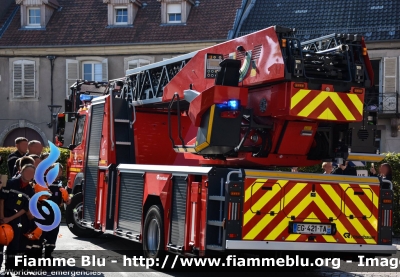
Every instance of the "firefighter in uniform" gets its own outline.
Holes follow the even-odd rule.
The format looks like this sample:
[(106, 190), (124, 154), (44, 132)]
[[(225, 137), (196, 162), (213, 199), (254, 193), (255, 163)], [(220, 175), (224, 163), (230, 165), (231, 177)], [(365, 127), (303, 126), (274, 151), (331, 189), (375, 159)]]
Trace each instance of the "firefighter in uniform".
[(15, 163), (17, 159), (22, 157), (26, 155), (28, 148), (28, 141), (27, 139), (23, 137), (18, 137), (20, 138), (15, 139), (15, 145), (17, 149), (17, 150), (9, 155), (7, 161), (8, 169), (9, 173), (9, 177), (12, 178), (14, 174), (14, 169)]
[[(21, 175), (17, 178), (9, 180), (5, 187), (4, 185), (0, 192), (0, 224), (9, 224), (12, 228), (14, 233), (14, 237), (7, 247), (6, 269), (11, 269), (15, 266), (14, 261), (14, 256), (17, 254), (23, 254), (26, 248), (27, 240), (23, 234), (28, 231), (29, 225), (29, 220), (33, 217), (29, 212), (29, 204), (30, 198), (34, 195), (34, 191), (29, 182), (34, 178), (35, 168), (32, 164), (26, 164), (21, 171)], [(0, 252), (4, 246), (0, 246)]]

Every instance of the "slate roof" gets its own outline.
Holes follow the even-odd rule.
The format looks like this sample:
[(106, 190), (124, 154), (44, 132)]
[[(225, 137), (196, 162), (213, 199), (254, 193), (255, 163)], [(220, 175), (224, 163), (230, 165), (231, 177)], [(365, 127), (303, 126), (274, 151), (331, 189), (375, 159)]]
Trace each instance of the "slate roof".
[[(202, 0), (198, 7), (192, 7), (186, 25), (161, 25), (161, 3), (156, 0), (145, 0), (147, 7), (139, 9), (133, 27), (107, 27), (108, 19), (108, 7), (102, 0), (57, 0), (61, 8), (54, 12), (45, 30), (21, 30), (20, 22), (20, 11), (17, 12), (8, 27), (0, 38), (0, 47), (29, 46), (63, 46), (86, 45), (112, 45), (148, 43), (227, 40), (229, 30), (233, 29), (237, 11), (242, 6), (242, 0)], [(1, 18), (0, 23), (0, 28), (5, 24), (6, 18)], [(7, 13), (9, 19), (11, 14)]]
[(271, 26), (278, 25), (297, 29), (297, 37), (302, 40), (312, 39), (317, 37), (334, 33), (355, 33), (363, 35), (367, 41), (391, 40), (400, 39), (400, 0), (256, 0), (255, 5), (241, 27), (238, 36), (253, 32)]

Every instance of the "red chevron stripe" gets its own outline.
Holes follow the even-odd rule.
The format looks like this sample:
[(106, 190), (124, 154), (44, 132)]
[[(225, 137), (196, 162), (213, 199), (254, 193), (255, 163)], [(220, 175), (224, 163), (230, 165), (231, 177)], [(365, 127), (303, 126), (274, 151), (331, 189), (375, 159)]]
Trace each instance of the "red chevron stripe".
[(343, 115), (339, 109), (336, 105), (331, 98), (327, 98), (307, 117), (309, 118), (313, 118), (317, 119), (328, 107), (337, 119), (339, 121), (347, 121), (347, 120)]
[[(378, 215), (378, 211), (375, 207), (372, 201), (366, 195), (361, 197), (359, 195), (359, 198), (364, 204), (367, 208), (371, 208), (372, 212), (373, 215), (377, 217)], [(362, 189), (360, 185), (358, 184), (351, 184), (351, 188), (352, 187), (354, 191), (361, 191)], [(368, 187), (371, 188), (371, 192), (370, 192), (372, 195), (373, 189), (372, 191), (372, 186)], [(372, 197), (374, 197), (373, 194)]]
[[(281, 193), (277, 193), (267, 204), (266, 202), (264, 206), (262, 209), (264, 208), (271, 209), (283, 199), (285, 194), (289, 192), (289, 190), (285, 191), (281, 191)], [(243, 227), (243, 234), (245, 235), (252, 230), (255, 225), (262, 219), (265, 214), (259, 214), (261, 215), (256, 215), (244, 226)], [(247, 206), (247, 208), (243, 210), (245, 214), (248, 210), (251, 210), (251, 206)], [(250, 203), (252, 202), (250, 201), (246, 201)], [(278, 213), (282, 212), (274, 211)], [(287, 183), (286, 186), (288, 185)]]
[[(362, 117), (362, 113), (361, 115), (357, 108), (348, 96), (344, 93), (340, 93), (339, 96), (342, 100), (353, 115), (356, 119), (361, 119)], [(357, 95), (358, 97), (360, 96), (358, 95)]]
[[(330, 224), (329, 220), (325, 215), (315, 203), (316, 202), (312, 202), (309, 206), (300, 213), (298, 217), (296, 217), (296, 222), (307, 222), (307, 219), (305, 219), (312, 211), (316, 216), (322, 223), (326, 223)], [(289, 230), (289, 228), (285, 228), (285, 229), (278, 237), (278, 238), (287, 237), (290, 235)], [(308, 241), (308, 236), (310, 235), (302, 235), (295, 241)], [(326, 241), (321, 235), (316, 235), (317, 242), (326, 242)], [(299, 219), (304, 219), (304, 221), (303, 220)]]
[[(332, 197), (328, 195), (325, 190), (321, 188), (320, 190), (317, 190), (317, 192), (322, 199), (331, 210), (334, 214), (336, 214), (340, 215), (338, 218), (343, 225), (347, 230), (350, 233), (354, 236), (359, 236), (360, 234), (356, 228), (354, 227), (350, 221), (342, 212), (337, 206), (331, 198)], [(343, 199), (342, 197), (343, 192), (339, 185), (332, 185), (331, 187), (333, 188), (341, 199)], [(364, 244), (366, 243), (364, 239), (356, 239), (354, 240), (358, 243)], [(343, 239), (343, 234), (339, 234), (342, 236), (339, 238), (341, 242), (345, 242), (344, 237)], [(343, 203), (341, 203), (341, 206), (343, 206)]]
[[(377, 236), (376, 231), (369, 221), (365, 220), (361, 219), (363, 218), (358, 218), (361, 223), (368, 233), (372, 236)], [(345, 203), (348, 208), (354, 213), (362, 214), (362, 213), (355, 203), (348, 197), (346, 197), (345, 200), (346, 200)], [(343, 196), (345, 193), (344, 189), (340, 186), (340, 188), (343, 192)], [(352, 220), (351, 218), (350, 221)]]
[[(280, 211), (269, 224), (255, 237), (255, 240), (264, 240), (264, 239), (281, 221), (287, 217), (287, 216), (284, 211)], [(292, 200), (285, 208), (285, 210), (290, 211), (292, 211), (311, 191), (311, 186), (306, 186), (303, 190), (299, 191), (301, 192), (295, 196)]]
[(291, 113), (292, 115), (296, 115), (302, 111), (320, 92), (321, 91), (310, 91), (296, 106), (291, 109)]

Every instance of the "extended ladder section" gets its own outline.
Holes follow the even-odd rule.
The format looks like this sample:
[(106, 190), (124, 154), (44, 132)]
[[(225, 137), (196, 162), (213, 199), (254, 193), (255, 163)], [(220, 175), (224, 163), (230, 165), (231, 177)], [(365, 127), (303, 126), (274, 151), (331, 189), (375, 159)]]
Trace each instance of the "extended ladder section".
[(164, 61), (152, 64), (127, 71), (127, 85), (124, 89), (122, 97), (128, 99), (135, 106), (150, 104), (158, 104), (162, 102), (163, 90), (164, 88), (178, 72), (182, 70), (182, 69), (197, 52), (193, 52), (188, 54), (180, 56)]

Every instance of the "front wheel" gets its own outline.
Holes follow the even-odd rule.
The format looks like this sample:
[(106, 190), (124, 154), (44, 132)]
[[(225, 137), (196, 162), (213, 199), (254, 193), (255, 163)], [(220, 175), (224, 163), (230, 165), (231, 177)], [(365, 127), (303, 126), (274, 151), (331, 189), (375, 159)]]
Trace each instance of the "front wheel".
[(155, 205), (150, 207), (146, 215), (144, 224), (143, 237), (143, 244), (144, 256), (147, 258), (153, 258), (153, 259), (162, 257), (163, 255), (165, 245), (164, 240), (163, 222), (159, 206)]
[(72, 233), (78, 237), (87, 238), (95, 237), (101, 235), (101, 232), (97, 232), (92, 229), (86, 228), (80, 224), (80, 220), (82, 220), (83, 210), (83, 193), (77, 193), (72, 197), (71, 202), (66, 208), (66, 220), (67, 226)]

